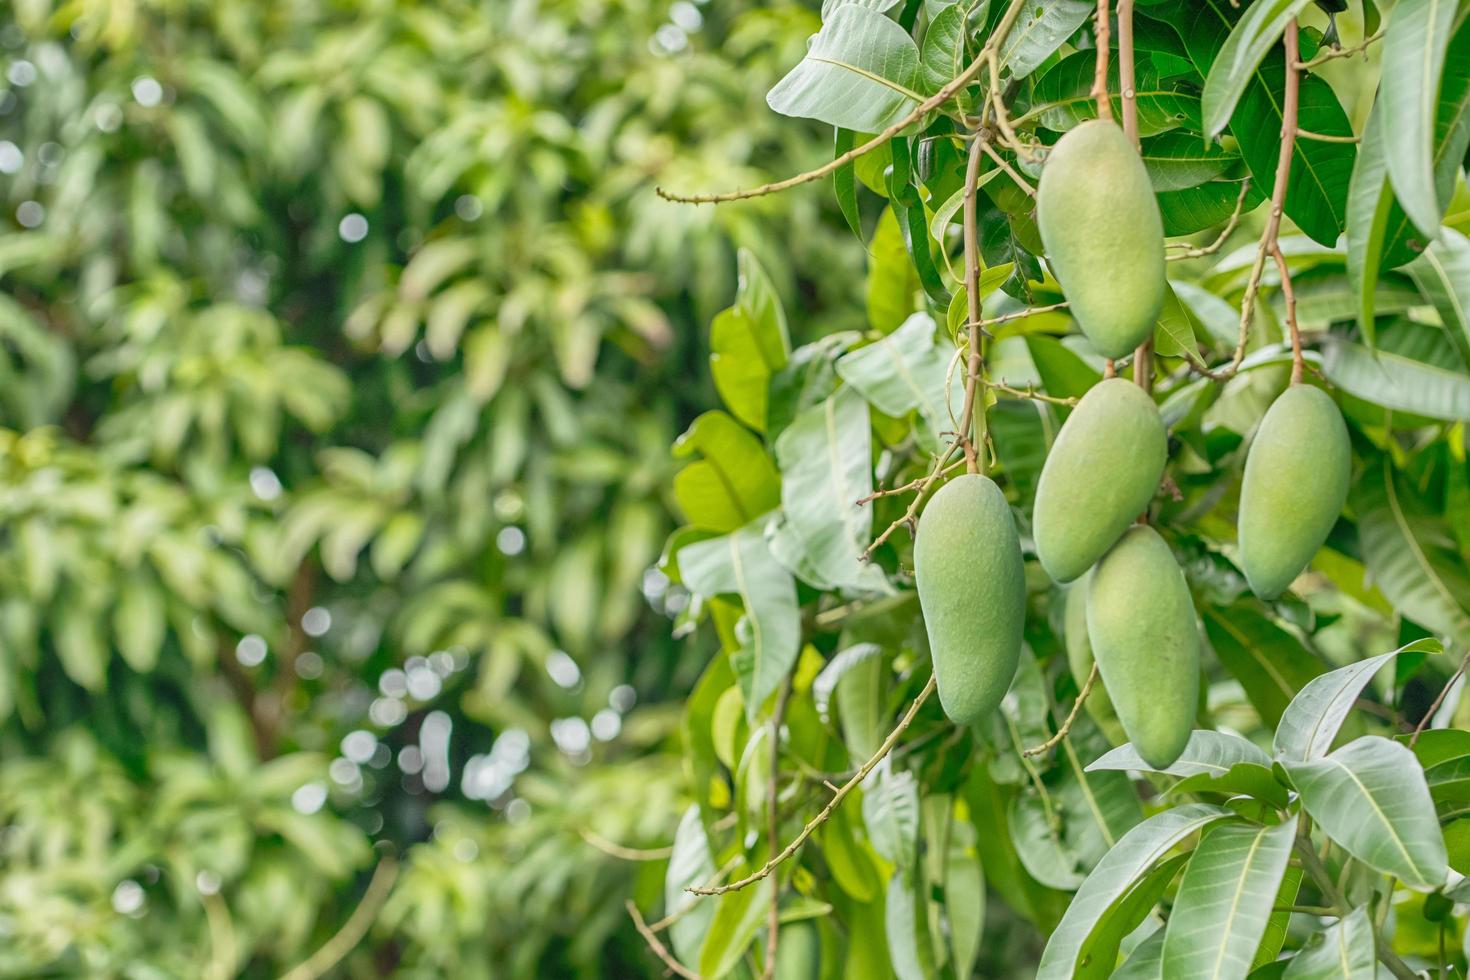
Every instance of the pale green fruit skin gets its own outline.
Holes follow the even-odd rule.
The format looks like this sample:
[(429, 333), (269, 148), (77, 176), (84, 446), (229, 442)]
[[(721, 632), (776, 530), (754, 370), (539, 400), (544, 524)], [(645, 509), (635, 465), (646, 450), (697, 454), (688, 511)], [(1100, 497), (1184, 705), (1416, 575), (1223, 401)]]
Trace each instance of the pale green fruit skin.
[(1238, 538), (1242, 567), (1254, 593), (1269, 600), (1283, 593), (1308, 564), (1325, 541), (1346, 501), (1351, 475), (1351, 450), (1348, 432), (1339, 409), (1328, 394), (1310, 385), (1293, 385), (1273, 402), (1263, 419), (1248, 452), (1242, 485), (1238, 522)]
[(1173, 763), (1184, 749), (1194, 725), (1198, 700), (1201, 643), (1193, 603), (1183, 574), (1165, 541), (1150, 527), (1142, 524), (1131, 529), (1097, 565), (1089, 580), (1086, 614), (1091, 647), (1120, 722), (1137, 752), (1152, 767), (1162, 769)]
[(1044, 569), (1057, 583), (1071, 582), (1092, 567), (1149, 505), (1162, 478), (1167, 457), (1167, 434), (1157, 407), (1143, 389), (1120, 377), (1099, 382), (1084, 395), (1061, 429), (1041, 472), (1033, 512), (1033, 535), (1037, 554)]
[(929, 501), (920, 517), (914, 551), (917, 588), (930, 645), (941, 704), (949, 718), (958, 724), (968, 724), (995, 712), (1006, 692), (1018, 665), (1025, 614), (1024, 563), (1012, 514), (1001, 490), (988, 478), (970, 473), (947, 482)]
[[(1089, 576), (1084, 576), (1069, 587), (1065, 595), (1064, 618), (1064, 647), (1069, 669), (1080, 691), (1085, 685), (1094, 665), (1094, 659), (1087, 630), (1086, 610)], [(1085, 705), (1086, 710), (1111, 741), (1116, 743), (1127, 740), (1114, 736), (1122, 733), (1104, 681), (1099, 677), (1094, 683)]]
[(1091, 119), (1068, 132), (1052, 147), (1040, 178), (1037, 199), (1039, 229), (1050, 265), (1069, 304), (1069, 311), (1098, 352), (1108, 358), (1124, 357), (1152, 334), (1165, 299), (1166, 279), (1163, 225), (1147, 172), (1137, 151), (1115, 123)]

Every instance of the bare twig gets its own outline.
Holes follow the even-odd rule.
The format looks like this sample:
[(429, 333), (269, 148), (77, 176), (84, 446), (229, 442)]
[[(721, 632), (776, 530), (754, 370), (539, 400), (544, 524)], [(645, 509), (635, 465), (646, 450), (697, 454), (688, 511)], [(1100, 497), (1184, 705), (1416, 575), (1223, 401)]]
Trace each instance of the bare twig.
[(1453, 686), (1465, 673), (1470, 664), (1470, 652), (1467, 652), (1454, 673), (1442, 688), (1414, 729), (1408, 742), (1408, 747), (1412, 749), (1422, 733), (1442, 704)]
[(1304, 367), (1301, 339), (1296, 312), (1296, 298), (1286, 259), (1278, 243), (1273, 243), (1272, 254), (1278, 269), (1285, 303), (1285, 311), (1293, 357), (1293, 363), (1289, 384), (1296, 385), (1301, 384)]
[(1117, 373), (1116, 363), (1114, 359), (1110, 358), (1105, 360), (1103, 378), (1108, 379), (1116, 377)]
[(1067, 308), (1069, 304), (1064, 301), (1057, 303), (1023, 309), (968, 323), (963, 325), (966, 330), (978, 327), (982, 330), (998, 324)]
[(987, 387), (1016, 398), (1034, 400), (1067, 407), (1075, 406), (1080, 399), (1073, 397), (1062, 397), (1052, 396), (1036, 391), (1033, 384), (1028, 384), (1026, 388), (1020, 389), (1009, 385), (1003, 381), (987, 380)]
[(1343, 48), (1324, 48), (1315, 57), (1305, 62), (1296, 61), (1293, 66), (1299, 70), (1307, 70), (1332, 60), (1351, 56), (1361, 52), (1384, 36), (1384, 30), (1381, 29), (1354, 46)]
[(579, 835), (590, 845), (608, 855), (624, 860), (638, 862), (663, 860), (671, 856), (673, 850), (672, 846), (649, 849), (641, 849), (626, 847), (608, 839), (587, 828), (579, 829)]
[(1063, 740), (1069, 733), (1073, 724), (1091, 692), (1099, 676), (1098, 665), (1094, 662), (1091, 670), (1071, 709), (1056, 733), (1044, 743), (1025, 749), (1022, 754), (1026, 757), (1034, 757), (1048, 752)]
[(701, 980), (700, 975), (681, 964), (658, 938), (645, 922), (635, 903), (630, 899), (625, 902), (625, 906), (637, 930), (653, 952), (665, 965), (670, 971), (687, 980)]
[[(668, 913), (664, 918), (648, 925), (649, 930), (655, 933), (661, 932), (668, 928), (688, 914), (691, 910), (704, 900), (704, 896), (695, 895), (672, 912)], [(736, 855), (716, 872), (709, 883), (718, 883), (724, 880), (743, 860), (741, 856)]]
[(1257, 295), (1267, 256), (1276, 249), (1295, 144), (1298, 116), (1300, 76), (1296, 69), (1298, 46), (1298, 28), (1296, 20), (1292, 18), (1287, 24), (1283, 37), (1285, 52), (1285, 90), (1282, 117), (1281, 146), (1275, 175), (1269, 216), (1258, 245), (1256, 256), (1242, 300), (1238, 342), (1230, 361), (1223, 369), (1215, 370), (1190, 362), (1191, 370), (1217, 381), (1228, 380), (1237, 372), (1244, 358)]
[[(922, 490), (930, 481), (931, 477), (926, 475), (894, 488), (877, 490), (855, 501), (855, 506), (861, 506), (883, 497), (899, 495), (915, 490)], [(963, 461), (959, 461), (943, 468), (941, 472), (945, 474), (963, 465)]]
[(389, 854), (380, 860), (358, 905), (340, 929), (322, 946), (307, 959), (283, 975), (281, 980), (313, 980), (328, 973), (360, 942), (386, 901), (397, 878), (399, 867), (397, 859)]
[(1244, 206), (1250, 190), (1250, 182), (1248, 178), (1241, 182), (1241, 187), (1235, 207), (1225, 226), (1214, 240), (1208, 245), (1199, 247), (1191, 246), (1186, 243), (1171, 243), (1166, 247), (1180, 249), (1180, 253), (1168, 257), (1169, 261), (1178, 261), (1208, 256), (1218, 251), (1238, 225), (1244, 211)]
[(851, 779), (836, 789), (832, 798), (826, 805), (801, 831), (790, 843), (758, 870), (742, 879), (725, 885), (693, 887), (686, 889), (691, 893), (701, 895), (716, 895), (742, 889), (765, 878), (783, 862), (795, 854), (815, 830), (827, 821), (835, 810), (891, 750), (913, 721), (919, 710), (936, 688), (936, 678), (932, 676), (903, 716), (876, 751), (858, 770)]
[(1111, 102), (1108, 86), (1110, 43), (1109, 0), (1097, 0), (1095, 19), (1095, 38), (1096, 50), (1094, 80), (1089, 94), (1096, 102), (1098, 118), (1109, 121), (1113, 119)]
[(1028, 180), (1012, 167), (1010, 163), (993, 148), (988, 141), (982, 139), (976, 141), (976, 145), (997, 164), (1000, 169), (1008, 175), (1017, 186), (1029, 196), (1034, 199), (1037, 193), (1036, 189)]
[(881, 146), (931, 111), (941, 106), (972, 82), (991, 59), (1023, 8), (1026, 0), (1011, 0), (1009, 7), (979, 55), (949, 83), (901, 119), (888, 127), (872, 139), (844, 153), (818, 168), (786, 179), (743, 190), (724, 193), (678, 194), (657, 186), (654, 191), (665, 200), (682, 203), (720, 203), (752, 198), (775, 193), (825, 177), (866, 153)]
[(902, 525), (914, 526), (917, 520), (918, 511), (928, 491), (946, 470), (950, 460), (961, 443), (957, 439), (938, 457), (929, 475), (919, 484), (914, 498), (902, 516), (890, 524), (864, 551), (859, 557), (863, 561), (871, 561), (872, 553), (879, 547)]
[(1297, 138), (1322, 142), (1352, 144), (1361, 142), (1362, 136), (1352, 135), (1345, 136), (1319, 133), (1298, 128)]

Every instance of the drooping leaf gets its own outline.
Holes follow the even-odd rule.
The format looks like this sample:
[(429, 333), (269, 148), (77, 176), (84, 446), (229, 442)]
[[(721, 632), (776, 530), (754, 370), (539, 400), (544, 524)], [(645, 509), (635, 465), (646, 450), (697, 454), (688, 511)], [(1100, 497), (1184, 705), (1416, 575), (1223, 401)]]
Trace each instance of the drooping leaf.
[(1037, 0), (1027, 5), (1000, 47), (1000, 64), (1014, 78), (1025, 78), (1038, 67), (1076, 32), (1093, 11), (1093, 5), (1083, 0)]
[(885, 928), (891, 964), (898, 980), (924, 980), (935, 975), (933, 952), (930, 946), (927, 926), (922, 917), (922, 903), (904, 872), (899, 870), (888, 883), (885, 906)]
[(1397, 877), (1404, 885), (1423, 892), (1444, 884), (1448, 868), (1445, 843), (1421, 766), (1408, 749), (1388, 739), (1371, 735), (1354, 740), (1326, 757), (1304, 761), (1281, 761), (1300, 794), (1303, 806), (1331, 839), (1368, 866)]
[[(943, 432), (954, 431), (951, 413), (958, 414), (963, 402), (963, 373), (957, 369), (951, 376), (949, 370), (953, 357), (938, 346), (934, 338), (934, 322), (927, 314), (919, 313), (910, 317), (893, 333), (846, 355), (837, 362), (837, 371), (843, 380), (859, 391), (868, 402), (886, 415), (901, 417), (916, 408), (926, 423), (929, 445), (938, 447)], [(945, 387), (949, 387), (950, 405), (944, 402)]]
[(1424, 296), (1433, 304), (1460, 354), (1463, 364), (1470, 369), (1470, 238), (1453, 229), (1443, 229), (1439, 240), (1429, 247), (1422, 256), (1408, 266), (1408, 271)]
[(1278, 825), (1268, 827), (1249, 824), (1225, 824), (1212, 829), (1195, 849), (1187, 865), (1168, 920), (1163, 953), (1164, 975), (1182, 980), (1220, 980), (1246, 977), (1267, 922), (1294, 843), (1297, 820), (1295, 816)]
[(893, 768), (886, 759), (863, 784), (862, 812), (864, 825), (874, 848), (881, 856), (899, 869), (910, 868), (915, 860), (919, 826), (919, 800), (916, 780), (910, 771)]
[(1233, 677), (1241, 683), (1247, 697), (1268, 725), (1276, 723), (1291, 700), (1321, 669), (1320, 661), (1307, 651), (1296, 637), (1263, 615), (1257, 602), (1243, 601), (1225, 609), (1208, 605), (1201, 610), (1210, 646)]
[(1205, 135), (1210, 138), (1219, 135), (1229, 123), (1235, 107), (1251, 78), (1269, 49), (1280, 41), (1285, 27), (1307, 4), (1308, 0), (1254, 0), (1232, 28), (1209, 71), (1202, 94), (1203, 122)]
[(1366, 906), (1360, 906), (1319, 934), (1291, 959), (1282, 976), (1284, 980), (1375, 980), (1379, 976), (1373, 925)]
[(690, 523), (696, 527), (723, 533), (732, 531), (774, 507), (779, 501), (779, 477), (774, 465), (756, 437), (727, 414), (711, 410), (698, 417), (674, 445), (675, 456), (690, 456), (697, 453), (701, 458), (685, 466), (674, 478), (674, 495)]
[(1458, 7), (1448, 0), (1401, 0), (1395, 6), (1384, 37), (1383, 66), (1380, 90), (1385, 111), (1379, 125), (1385, 126), (1384, 150), (1388, 174), (1395, 196), (1408, 216), (1426, 240), (1437, 238), (1441, 209), (1435, 193), (1434, 141), (1437, 103), (1445, 57)]
[(812, 40), (804, 59), (771, 90), (766, 98), (771, 109), (784, 115), (815, 119), (840, 128), (876, 134), (910, 113), (924, 98), (920, 93), (920, 51), (910, 36), (894, 21), (862, 4), (846, 3), (837, 7)]
[(1373, 351), (1345, 340), (1334, 340), (1325, 347), (1322, 370), (1329, 381), (1354, 396), (1382, 407), (1446, 421), (1470, 421), (1470, 375), (1384, 350)]
[(691, 905), (669, 928), (669, 940), (675, 954), (686, 964), (697, 963), (702, 944), (714, 914), (714, 904), (687, 893), (686, 888), (705, 884), (712, 879), (716, 871), (697, 805), (691, 805), (685, 812), (677, 828), (664, 884), (664, 907), (668, 915)]
[(714, 913), (699, 955), (699, 974), (711, 980), (729, 975), (740, 963), (765, 918), (775, 880), (772, 876), (746, 888), (723, 894), (714, 899)]
[(1240, 736), (1209, 730), (1197, 730), (1192, 732), (1184, 750), (1178, 759), (1165, 769), (1157, 769), (1144, 762), (1130, 744), (1113, 749), (1087, 766), (1088, 770), (1123, 770), (1162, 773), (1182, 777), (1204, 774), (1221, 775), (1237, 764), (1250, 763), (1269, 768), (1270, 759), (1261, 749)]

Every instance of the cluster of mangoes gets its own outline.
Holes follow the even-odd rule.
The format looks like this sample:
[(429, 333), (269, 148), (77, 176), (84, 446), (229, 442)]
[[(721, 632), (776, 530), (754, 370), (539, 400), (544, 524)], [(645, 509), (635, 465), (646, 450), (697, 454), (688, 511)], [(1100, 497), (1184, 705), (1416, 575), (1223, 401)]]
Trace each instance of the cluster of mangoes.
[[(1178, 759), (1193, 727), (1199, 691), (1201, 635), (1189, 586), (1165, 539), (1147, 523), (1139, 523), (1162, 480), (1168, 454), (1166, 427), (1151, 395), (1124, 378), (1098, 382), (1076, 405), (1056, 438), (1038, 483), (1032, 524), (1035, 553), (1045, 571), (1059, 584), (1070, 584), (1065, 617), (1069, 666), (1080, 685), (1096, 660), (1105, 692), (1095, 693), (1097, 713), (1115, 717), (1142, 759), (1160, 769)], [(1077, 323), (1101, 355), (1114, 359), (1130, 353), (1153, 333), (1167, 291), (1162, 223), (1145, 168), (1133, 144), (1114, 123), (1094, 120), (1069, 131), (1052, 149), (1038, 188), (1038, 221), (1048, 257)], [(943, 709), (958, 724), (972, 723), (997, 710), (1015, 673), (1021, 650), (1026, 598), (1021, 542), (1004, 492), (987, 476), (968, 474), (948, 481), (928, 503), (920, 519), (914, 557), (917, 583)], [(1347, 429), (1335, 404), (1321, 389), (1297, 383), (1272, 403), (1248, 451), (1239, 505), (1239, 560), (1252, 590), (1268, 600), (1283, 593), (1325, 541), (1345, 501), (1352, 464)]]

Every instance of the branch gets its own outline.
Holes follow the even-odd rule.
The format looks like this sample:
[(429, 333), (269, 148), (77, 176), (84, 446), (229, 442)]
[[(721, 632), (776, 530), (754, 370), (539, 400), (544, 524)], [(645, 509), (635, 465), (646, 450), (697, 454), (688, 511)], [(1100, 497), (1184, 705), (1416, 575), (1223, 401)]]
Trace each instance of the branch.
[(1356, 144), (1361, 142), (1362, 137), (1358, 135), (1349, 135), (1345, 136), (1339, 135), (1324, 134), (1306, 130), (1298, 129), (1297, 138), (1330, 143)]
[(1273, 243), (1272, 253), (1281, 279), (1281, 287), (1285, 301), (1286, 322), (1288, 327), (1293, 358), (1293, 363), (1290, 379), (1290, 385), (1299, 385), (1302, 380), (1304, 365), (1300, 333), (1296, 313), (1296, 298), (1285, 256), (1277, 243)]
[(1016, 398), (1034, 400), (1067, 407), (1075, 406), (1080, 400), (1075, 397), (1062, 397), (1052, 396), (1036, 391), (1033, 385), (1028, 383), (1026, 389), (1019, 389), (1006, 384), (1003, 380), (999, 382), (988, 379), (987, 387)]
[(1444, 701), (1449, 691), (1459, 678), (1463, 676), (1470, 665), (1470, 651), (1461, 661), (1457, 669), (1442, 688), (1414, 729), (1408, 742), (1408, 746), (1411, 750), (1424, 730)]
[(927, 492), (947, 469), (949, 461), (961, 443), (956, 439), (942, 455), (937, 458), (934, 466), (928, 476), (924, 478), (917, 488), (917, 492), (914, 499), (901, 517), (890, 524), (863, 552), (859, 557), (864, 562), (871, 560), (872, 553), (879, 547), (901, 526), (916, 522), (919, 508)]
[(1136, 148), (1139, 142), (1136, 96), (1136, 81), (1133, 24), (1133, 13), (1135, 0), (1119, 0), (1117, 11), (1118, 19), (1118, 38), (1122, 120), (1125, 135)]
[(1113, 117), (1110, 96), (1107, 87), (1110, 45), (1109, 0), (1097, 0), (1095, 19), (1095, 40), (1096, 50), (1094, 80), (1089, 95), (1096, 101), (1098, 118), (1111, 121)]
[[(778, 854), (778, 789), (780, 746), (780, 728), (792, 693), (792, 684), (789, 674), (784, 682), (771, 722), (770, 771), (767, 793), (768, 811), (768, 837), (770, 858), (773, 862)], [(764, 980), (773, 980), (778, 947), (779, 925), (779, 887), (772, 887), (768, 912), (766, 958), (763, 974)]]
[(1274, 181), (1270, 213), (1261, 237), (1243, 298), (1237, 346), (1228, 365), (1217, 371), (1191, 362), (1191, 370), (1217, 381), (1229, 380), (1237, 372), (1244, 358), (1257, 295), (1267, 256), (1278, 249), (1278, 238), (1297, 133), (1300, 77), (1296, 69), (1298, 49), (1298, 28), (1296, 20), (1292, 18), (1286, 26), (1283, 38), (1285, 50), (1285, 89), (1280, 151)]
[(637, 930), (653, 952), (665, 965), (672, 972), (689, 980), (701, 980), (700, 975), (684, 966), (676, 959), (646, 924), (634, 902), (630, 899), (625, 901), (625, 906)]
[(1034, 200), (1037, 194), (1036, 188), (1023, 176), (1017, 171), (984, 139), (977, 139), (976, 143), (1012, 180), (1020, 189)]
[(1351, 56), (1363, 51), (1384, 36), (1384, 30), (1382, 29), (1355, 45), (1345, 48), (1325, 48), (1309, 61), (1304, 62), (1296, 61), (1293, 66), (1299, 70), (1307, 70), (1332, 60)]
[(716, 895), (742, 889), (765, 878), (783, 862), (794, 855), (815, 830), (828, 820), (834, 811), (891, 750), (913, 721), (922, 705), (936, 689), (936, 677), (932, 676), (899, 722), (872, 756), (858, 770), (853, 777), (837, 789), (829, 803), (810, 821), (806, 824), (796, 838), (758, 870), (744, 878), (726, 885), (697, 887), (691, 887), (686, 890), (698, 895)]
[(954, 79), (904, 117), (887, 128), (870, 140), (840, 155), (821, 167), (795, 176), (749, 189), (724, 193), (684, 195), (670, 192), (661, 187), (655, 187), (655, 193), (666, 200), (679, 203), (721, 203), (768, 195), (823, 178), (868, 152), (881, 146), (928, 113), (944, 104), (970, 83), (993, 56), (1001, 41), (1009, 32), (1025, 4), (1025, 0), (1011, 0), (1009, 7), (979, 55)]
[(1167, 256), (1169, 261), (1178, 261), (1208, 256), (1218, 251), (1238, 225), (1244, 211), (1244, 206), (1250, 190), (1250, 181), (1248, 177), (1241, 182), (1241, 187), (1234, 210), (1222, 231), (1209, 245), (1198, 247), (1191, 246), (1186, 243), (1171, 243), (1166, 247), (1182, 249), (1180, 254)]
[(283, 975), (281, 980), (314, 980), (332, 970), (361, 940), (386, 901), (396, 880), (399, 868), (398, 861), (390, 855), (382, 858), (376, 867), (361, 901), (338, 932), (306, 960)]
[(1095, 661), (1091, 670), (1069, 713), (1056, 733), (1044, 743), (1024, 750), (1022, 754), (1026, 757), (1034, 757), (1049, 751), (1062, 741), (1069, 733), (1073, 724), (1091, 692), (1099, 676), (1099, 671)]
[[(855, 506), (861, 506), (883, 497), (898, 495), (914, 490), (920, 490), (925, 489), (930, 481), (930, 476), (917, 478), (901, 486), (888, 489), (880, 489), (855, 501)], [(947, 473), (963, 464), (958, 460), (957, 462), (943, 468), (942, 473)]]

